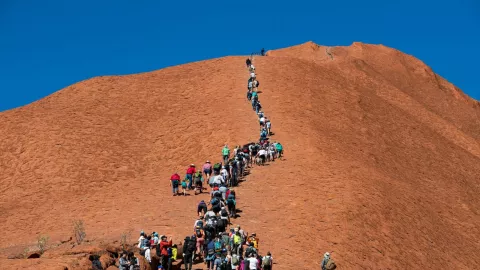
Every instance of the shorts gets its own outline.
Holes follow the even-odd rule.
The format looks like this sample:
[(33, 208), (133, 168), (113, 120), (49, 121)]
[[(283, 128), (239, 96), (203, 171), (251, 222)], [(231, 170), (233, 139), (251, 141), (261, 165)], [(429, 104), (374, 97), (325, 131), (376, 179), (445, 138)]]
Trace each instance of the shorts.
[(205, 242), (203, 238), (197, 238), (196, 246), (197, 248), (198, 249), (203, 247), (204, 243)]
[(176, 188), (175, 185), (172, 189), (173, 194), (179, 193), (178, 192), (178, 185)]
[(203, 173), (206, 174), (212, 174), (212, 169), (207, 169), (203, 170)]
[(205, 205), (201, 206), (203, 205), (201, 205), (197, 207), (197, 212), (199, 213), (201, 212), (206, 213), (207, 211), (207, 206)]

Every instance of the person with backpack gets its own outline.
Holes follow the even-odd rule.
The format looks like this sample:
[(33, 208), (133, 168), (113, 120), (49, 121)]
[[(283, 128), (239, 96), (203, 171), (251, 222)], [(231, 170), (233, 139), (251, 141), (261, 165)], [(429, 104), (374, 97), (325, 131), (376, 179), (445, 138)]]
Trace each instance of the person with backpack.
[(236, 216), (236, 204), (235, 197), (231, 192), (227, 198), (226, 202), (229, 214), (229, 216), (235, 218)]
[(228, 162), (229, 157), (230, 153), (230, 149), (229, 149), (227, 144), (225, 144), (222, 150), (222, 155), (224, 164)]
[(250, 255), (257, 255), (257, 251), (254, 246), (252, 242), (248, 243), (247, 242), (248, 246), (245, 251), (245, 257), (249, 258), (250, 257), (252, 256)]
[(213, 239), (209, 241), (206, 246), (206, 258), (205, 260), (207, 264), (207, 269), (213, 269), (214, 262), (215, 258), (215, 245)]
[(193, 259), (195, 251), (195, 245), (192, 245), (192, 241), (190, 237), (188, 236), (187, 236), (184, 241), (183, 248), (183, 257), (185, 268), (187, 270), (192, 270)]
[(273, 260), (273, 259), (270, 252), (267, 252), (267, 255), (262, 258), (262, 266), (263, 270), (272, 270)]
[(195, 234), (196, 240), (196, 250), (197, 254), (200, 254), (203, 258), (203, 247), (205, 243), (205, 233), (203, 229), (198, 226), (195, 229), (194, 236)]
[(272, 134), (271, 133), (271, 122), (268, 118), (266, 121), (266, 125), (265, 123), (266, 127), (267, 131), (268, 131), (268, 135)]
[(196, 195), (203, 192), (203, 186), (204, 180), (201, 171), (197, 171), (194, 175), (193, 177), (195, 186), (195, 195)]
[(203, 228), (205, 224), (204, 225), (204, 220), (203, 216), (200, 216), (198, 220), (195, 221), (194, 226), (194, 232), (196, 228), (199, 227), (202, 229), (203, 229)]
[[(214, 175), (218, 175), (220, 174), (221, 166), (222, 168), (222, 163), (217, 163), (213, 165), (213, 171)], [(222, 156), (223, 158), (223, 155)]]
[(329, 252), (326, 252), (324, 255), (323, 259), (321, 263), (321, 266), (322, 270), (332, 270), (336, 269), (336, 265), (331, 256)]
[(176, 196), (178, 194), (178, 190), (180, 179), (180, 175), (178, 173), (174, 173), (171, 177), (170, 181), (170, 185), (172, 188), (173, 196)]

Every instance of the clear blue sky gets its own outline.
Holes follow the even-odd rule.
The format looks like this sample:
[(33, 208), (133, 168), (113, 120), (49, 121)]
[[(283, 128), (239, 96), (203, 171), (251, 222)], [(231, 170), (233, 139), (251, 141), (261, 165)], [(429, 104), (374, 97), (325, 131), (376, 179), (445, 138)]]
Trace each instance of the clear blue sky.
[(354, 41), (383, 44), (416, 56), (428, 64), (438, 73), (478, 100), (480, 95), (477, 81), (480, 61), (480, 35), (480, 5), (477, 0), (465, 0), (447, 1), (440, 0), (366, 1), (314, 1), (193, 1), (73, 0), (0, 0), (0, 111), (27, 104), (76, 82), (99, 75), (127, 74), (154, 70), (169, 66), (221, 56), (247, 54), (263, 47), (270, 49), (299, 44), (310, 40), (323, 45), (349, 45)]

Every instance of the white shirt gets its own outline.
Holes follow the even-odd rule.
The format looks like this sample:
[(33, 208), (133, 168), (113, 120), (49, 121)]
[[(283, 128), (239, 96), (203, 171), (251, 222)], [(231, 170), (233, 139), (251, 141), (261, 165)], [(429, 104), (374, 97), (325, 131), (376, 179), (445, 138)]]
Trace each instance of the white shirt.
[(250, 265), (249, 269), (254, 270), (258, 269), (257, 268), (258, 260), (255, 258), (248, 258), (249, 263), (250, 261), (249, 267)]
[(262, 150), (259, 150), (258, 154), (261, 155), (266, 155), (267, 153), (264, 149), (260, 149)]
[(227, 179), (229, 174), (227, 170), (226, 169), (222, 169), (220, 172), (220, 173), (223, 177), (224, 181), (225, 180)]
[(255, 68), (253, 64), (251, 64), (250, 67), (252, 70), (255, 70)]
[(213, 182), (213, 184), (215, 184), (219, 185), (223, 183), (224, 181), (223, 177), (221, 176), (223, 175), (217, 175), (219, 176), (215, 176), (215, 178)]
[(261, 117), (260, 120), (260, 122), (265, 122), (265, 117)]
[(147, 249), (146, 249), (145, 254), (145, 258), (150, 264), (152, 260), (151, 259), (151, 252), (149, 248)]
[(249, 75), (253, 78), (255, 77), (255, 73), (253, 72)]
[(248, 83), (248, 87), (251, 88), (253, 87), (253, 83), (251, 81)]

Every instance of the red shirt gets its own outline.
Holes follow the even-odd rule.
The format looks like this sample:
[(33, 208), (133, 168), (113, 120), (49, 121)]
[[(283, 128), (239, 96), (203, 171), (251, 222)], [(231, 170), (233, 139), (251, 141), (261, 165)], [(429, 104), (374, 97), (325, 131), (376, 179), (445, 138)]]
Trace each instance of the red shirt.
[(166, 242), (168, 241), (161, 241), (160, 244), (161, 255), (168, 256), (168, 253), (167, 248), (172, 246), (172, 241), (170, 240), (170, 241)]
[(193, 175), (196, 171), (195, 167), (189, 167), (187, 170), (186, 174), (190, 174)]
[(179, 175), (175, 173), (176, 174), (174, 174), (171, 176), (171, 180), (175, 180), (179, 181), (180, 180), (180, 176)]

